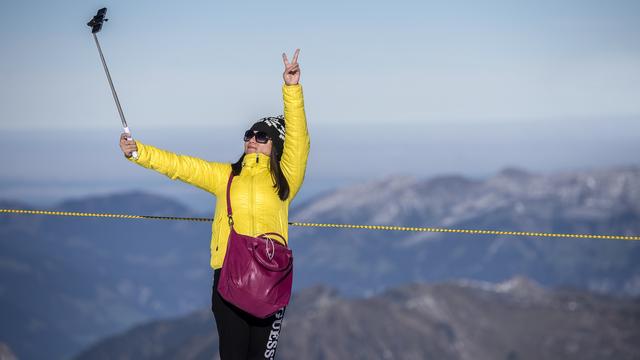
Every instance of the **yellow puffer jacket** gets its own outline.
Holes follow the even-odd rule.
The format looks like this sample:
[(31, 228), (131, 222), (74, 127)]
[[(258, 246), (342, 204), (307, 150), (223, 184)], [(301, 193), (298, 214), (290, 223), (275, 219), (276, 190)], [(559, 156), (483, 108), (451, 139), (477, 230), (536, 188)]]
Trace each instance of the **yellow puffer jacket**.
[[(233, 179), (231, 190), (231, 201), (235, 228), (238, 233), (254, 236), (269, 232), (278, 232), (288, 241), (288, 206), (301, 187), (305, 173), (310, 144), (305, 115), (302, 88), (298, 85), (282, 85), (286, 132), (283, 153), (280, 163), (281, 167), (290, 187), (290, 195), (286, 201), (280, 201), (270, 173), (269, 156), (259, 153), (252, 153), (245, 156), (241, 173)], [(196, 186), (215, 195), (217, 199), (214, 220), (212, 226), (211, 253), (211, 267), (215, 269), (222, 267), (227, 247), (227, 243), (230, 230), (227, 219), (226, 200), (226, 186), (231, 170), (231, 163), (213, 162), (194, 157), (176, 154), (136, 141), (138, 149), (138, 159), (129, 158), (129, 160), (147, 168), (155, 170), (173, 179), (177, 179)]]

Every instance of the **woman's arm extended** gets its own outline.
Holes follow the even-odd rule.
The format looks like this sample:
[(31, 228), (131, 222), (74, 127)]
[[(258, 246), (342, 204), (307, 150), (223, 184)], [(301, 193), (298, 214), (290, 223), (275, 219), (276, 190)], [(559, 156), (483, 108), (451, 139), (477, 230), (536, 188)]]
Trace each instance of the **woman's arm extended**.
[(294, 198), (301, 186), (304, 178), (310, 146), (310, 141), (306, 121), (302, 88), (299, 83), (300, 73), (300, 69), (297, 60), (300, 49), (297, 49), (290, 64), (285, 54), (283, 52), (283, 58), (285, 69), (283, 76), (285, 83), (282, 87), (284, 106), (285, 127), (286, 131), (283, 153), (280, 164), (283, 172), (290, 186), (290, 201)]
[[(225, 191), (225, 184), (231, 170), (230, 164), (225, 163), (211, 162), (195, 157), (177, 154), (148, 145), (135, 140), (128, 141), (126, 138), (127, 134), (123, 133), (120, 139), (120, 146), (128, 160), (142, 166), (159, 172), (174, 180), (178, 179), (182, 181), (193, 185), (211, 193), (217, 196)], [(132, 150), (138, 150), (138, 158), (134, 159), (131, 155)]]

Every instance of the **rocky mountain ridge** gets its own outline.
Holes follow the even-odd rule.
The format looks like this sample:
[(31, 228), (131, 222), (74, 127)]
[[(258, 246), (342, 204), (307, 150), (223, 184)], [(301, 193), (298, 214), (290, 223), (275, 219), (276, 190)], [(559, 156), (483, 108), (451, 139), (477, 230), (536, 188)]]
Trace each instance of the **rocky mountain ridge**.
[[(426, 179), (411, 177), (392, 177), (338, 190), (296, 207), (293, 213), (296, 221), (405, 226), (579, 234), (640, 235), (640, 167), (625, 167), (546, 174), (535, 174), (509, 167), (489, 179), (479, 180), (450, 175)], [(307, 266), (310, 276), (319, 273), (326, 277), (343, 279), (340, 291), (361, 293), (380, 290), (363, 284), (378, 283), (389, 285), (397, 282), (397, 274), (403, 274), (403, 280), (431, 281), (463, 277), (481, 280), (502, 281), (506, 275), (524, 274), (546, 285), (571, 285), (604, 292), (611, 291), (630, 294), (640, 294), (640, 248), (637, 242), (612, 241), (582, 238), (552, 238), (499, 235), (366, 231), (304, 228), (296, 231), (293, 247), (297, 246), (296, 239), (308, 242), (297, 254)], [(346, 273), (355, 278), (351, 282), (337, 273)]]
[[(343, 298), (334, 289), (322, 286), (308, 288), (295, 295), (286, 313), (278, 351), (278, 359), (428, 359), (458, 359), (462, 360), (505, 359), (635, 359), (640, 352), (640, 304), (639, 298), (620, 298), (567, 289), (546, 289), (525, 277), (517, 277), (498, 284), (470, 281), (430, 284), (412, 284), (394, 288), (368, 298)], [(217, 358), (217, 336), (211, 310), (205, 309), (180, 318), (147, 323), (94, 345), (77, 356), (74, 360), (126, 359), (159, 360), (180, 358), (186, 360)]]

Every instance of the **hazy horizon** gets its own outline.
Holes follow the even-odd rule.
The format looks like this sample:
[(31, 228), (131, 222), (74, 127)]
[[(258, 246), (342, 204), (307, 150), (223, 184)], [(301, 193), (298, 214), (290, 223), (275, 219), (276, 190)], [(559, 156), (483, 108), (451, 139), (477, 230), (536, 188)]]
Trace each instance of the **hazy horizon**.
[[(625, 119), (554, 121), (534, 121), (527, 124), (512, 124), (497, 122), (483, 124), (436, 124), (425, 130), (414, 132), (412, 126), (385, 126), (373, 124), (363, 128), (357, 125), (338, 127), (310, 122), (311, 150), (304, 186), (294, 204), (325, 191), (339, 187), (397, 175), (424, 177), (454, 174), (480, 179), (490, 176), (507, 167), (516, 167), (532, 172), (543, 173), (628, 165), (640, 165), (640, 120), (632, 118)], [(172, 196), (196, 210), (208, 212), (212, 210), (213, 196), (203, 191), (136, 165), (125, 160), (117, 144), (120, 129), (116, 128), (97, 130), (7, 130), (0, 132), (0, 152), (13, 155), (0, 157), (0, 165), (5, 169), (0, 176), (0, 199), (13, 199), (40, 205), (50, 205), (65, 198), (138, 190)], [(242, 152), (241, 136), (246, 123), (216, 128), (138, 128), (139, 141), (164, 149), (213, 161), (234, 162)]]

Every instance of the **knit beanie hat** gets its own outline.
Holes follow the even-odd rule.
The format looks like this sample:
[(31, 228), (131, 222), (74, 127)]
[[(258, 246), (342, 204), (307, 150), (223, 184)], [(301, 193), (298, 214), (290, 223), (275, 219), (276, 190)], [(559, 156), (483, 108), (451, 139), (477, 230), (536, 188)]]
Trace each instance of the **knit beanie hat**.
[(283, 151), (285, 135), (285, 120), (283, 115), (279, 115), (274, 117), (266, 117), (261, 119), (252, 126), (251, 129), (253, 131), (260, 131), (264, 132), (269, 135), (272, 140), (273, 146), (275, 146), (278, 154), (277, 160), (279, 161), (282, 155)]

